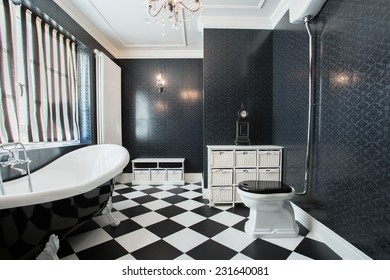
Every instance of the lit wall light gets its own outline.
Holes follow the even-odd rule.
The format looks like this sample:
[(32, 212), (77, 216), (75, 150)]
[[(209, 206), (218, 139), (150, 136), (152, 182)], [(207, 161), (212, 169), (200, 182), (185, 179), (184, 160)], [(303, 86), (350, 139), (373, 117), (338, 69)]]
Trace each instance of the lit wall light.
[(157, 87), (159, 88), (159, 92), (162, 93), (164, 88), (164, 81), (162, 76), (162, 72), (160, 72), (157, 77)]

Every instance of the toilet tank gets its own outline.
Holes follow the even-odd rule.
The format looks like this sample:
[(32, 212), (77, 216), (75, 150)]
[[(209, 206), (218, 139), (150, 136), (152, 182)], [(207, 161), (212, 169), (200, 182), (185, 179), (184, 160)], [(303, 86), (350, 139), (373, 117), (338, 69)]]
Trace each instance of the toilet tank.
[(327, 0), (289, 0), (289, 11), (290, 23), (294, 23), (295, 24), (304, 22), (303, 18), (309, 15), (312, 19), (313, 18), (317, 15), (326, 1)]

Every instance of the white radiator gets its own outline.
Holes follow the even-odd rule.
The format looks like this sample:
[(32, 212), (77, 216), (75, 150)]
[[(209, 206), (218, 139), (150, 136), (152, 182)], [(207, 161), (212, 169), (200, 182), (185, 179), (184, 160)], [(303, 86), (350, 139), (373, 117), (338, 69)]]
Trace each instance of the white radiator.
[(122, 145), (122, 135), (121, 112), (121, 68), (102, 52), (95, 50), (96, 58), (96, 77), (97, 107), (97, 144), (115, 144)]

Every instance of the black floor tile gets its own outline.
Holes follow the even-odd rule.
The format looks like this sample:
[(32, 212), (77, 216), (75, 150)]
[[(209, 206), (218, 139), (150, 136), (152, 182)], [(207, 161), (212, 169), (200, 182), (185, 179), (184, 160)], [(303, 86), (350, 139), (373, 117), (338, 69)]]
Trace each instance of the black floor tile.
[(178, 195), (173, 195), (175, 196), (171, 196), (166, 198), (161, 199), (163, 200), (170, 203), (174, 204), (184, 201), (188, 200), (188, 199)]
[(294, 251), (298, 253), (309, 257), (313, 259), (320, 260), (341, 260), (340, 256), (339, 256), (325, 244), (309, 238), (304, 238)]
[(140, 204), (142, 204), (150, 202), (159, 199), (149, 195), (145, 195), (145, 196), (138, 197), (136, 198), (132, 198), (132, 200)]
[(291, 251), (281, 247), (273, 244), (261, 239), (257, 239), (254, 241), (243, 250), (242, 249), (241, 253), (253, 259), (260, 260), (286, 260), (289, 256), (291, 253)]
[(139, 260), (172, 260), (183, 254), (181, 251), (166, 242), (162, 240), (160, 240), (147, 246), (141, 248), (131, 253), (131, 255), (135, 258)]
[(130, 218), (143, 214), (150, 212), (150, 209), (141, 205), (137, 205), (137, 206), (132, 207), (121, 210), (120, 212)]
[(155, 192), (160, 192), (163, 190), (156, 188), (149, 188), (144, 190), (139, 190), (142, 191), (144, 193), (148, 194), (157, 193)]
[(235, 203), (235, 207), (230, 208), (226, 211), (245, 217), (248, 217), (249, 215), (249, 208), (240, 203), (236, 204)]
[(237, 254), (237, 252), (219, 243), (212, 240), (209, 240), (189, 251), (187, 253), (189, 256), (196, 260), (228, 260), (230, 259)]
[(207, 219), (189, 227), (191, 229), (206, 236), (210, 238), (218, 234), (224, 230), (228, 228), (228, 226), (223, 225), (217, 222)]
[(146, 227), (146, 229), (150, 231), (161, 238), (163, 238), (181, 230), (185, 227), (169, 219), (162, 221)]
[(192, 212), (193, 212), (208, 218), (221, 212), (223, 211), (219, 209), (214, 207), (210, 207), (207, 205), (205, 205), (198, 208), (192, 210)]
[(126, 219), (128, 220), (121, 221), (120, 225), (116, 227), (113, 227), (110, 225), (103, 227), (103, 228), (111, 237), (116, 238), (120, 236), (124, 235), (130, 232), (135, 231), (143, 227), (130, 219)]
[(241, 231), (245, 232), (245, 223), (246, 223), (248, 219), (245, 219), (241, 221), (233, 226), (231, 227)]
[(114, 260), (119, 258), (129, 253), (126, 250), (114, 240), (111, 240), (95, 246), (79, 252), (77, 253), (77, 257), (81, 260)]
[(136, 190), (130, 187), (127, 188), (117, 189), (116, 188), (115, 192), (120, 194), (124, 194), (129, 193), (136, 191)]
[(302, 236), (306, 236), (310, 231), (300, 223), (298, 222), (296, 222), (299, 228), (299, 232), (298, 234)]
[(184, 209), (180, 207), (174, 205), (170, 205), (172, 206), (168, 206), (154, 211), (168, 218), (170, 218), (180, 214), (187, 211), (187, 210)]
[(188, 192), (189, 190), (179, 187), (175, 188), (167, 190), (167, 191), (172, 193), (177, 194), (185, 192)]
[(113, 196), (112, 199), (112, 203), (114, 203), (127, 200), (129, 199), (121, 195), (115, 195), (117, 196)]

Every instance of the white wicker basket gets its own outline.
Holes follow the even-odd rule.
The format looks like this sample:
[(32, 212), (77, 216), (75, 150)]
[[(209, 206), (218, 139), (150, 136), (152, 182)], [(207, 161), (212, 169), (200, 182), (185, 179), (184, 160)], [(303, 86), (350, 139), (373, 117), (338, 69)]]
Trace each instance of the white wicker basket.
[(211, 163), (213, 167), (233, 167), (234, 163), (234, 156), (233, 151), (213, 151), (211, 157), (212, 155)]
[(233, 184), (233, 170), (231, 169), (213, 169), (212, 172), (211, 184), (214, 185), (226, 185)]
[(235, 154), (236, 158), (235, 159), (236, 167), (245, 167), (256, 166), (256, 155), (257, 155), (256, 151), (236, 151)]
[(256, 180), (257, 173), (256, 171), (258, 170), (254, 169), (236, 169), (235, 176), (235, 183), (237, 184), (244, 181), (251, 180)]
[(258, 177), (260, 181), (280, 181), (280, 172), (278, 168), (273, 168), (275, 169), (259, 169)]
[(280, 152), (278, 151), (259, 151), (259, 166), (266, 167), (279, 166), (280, 156)]

